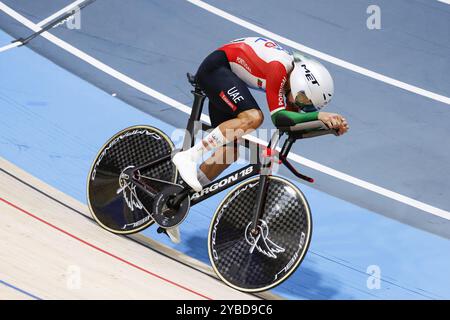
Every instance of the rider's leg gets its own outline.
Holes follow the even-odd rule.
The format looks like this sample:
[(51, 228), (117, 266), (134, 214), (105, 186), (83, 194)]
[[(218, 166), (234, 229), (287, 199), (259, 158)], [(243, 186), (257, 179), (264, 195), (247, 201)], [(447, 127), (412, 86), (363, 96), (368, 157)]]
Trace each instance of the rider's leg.
[(238, 151), (239, 147), (234, 142), (218, 148), (212, 155), (212, 156), (203, 162), (200, 166), (198, 173), (198, 179), (201, 185), (203, 186), (209, 183), (222, 173), (222, 172), (238, 159)]
[[(227, 143), (240, 137), (249, 131), (256, 129), (263, 122), (263, 114), (259, 109), (257, 102), (251, 94), (246, 83), (235, 74), (232, 70), (226, 54), (222, 50), (217, 50), (207, 56), (201, 64), (196, 74), (196, 80), (206, 94), (210, 103), (209, 114), (211, 120), (211, 124), (215, 129), (203, 139), (193, 147), (183, 152), (179, 152), (173, 157), (173, 161), (184, 181), (196, 191), (200, 191), (202, 187), (197, 178), (197, 163), (204, 154), (212, 149), (216, 149)], [(222, 168), (218, 167), (218, 171)]]
[(259, 127), (262, 123), (263, 119), (263, 113), (258, 109), (249, 109), (238, 114), (237, 118), (228, 120), (222, 123), (217, 127), (203, 139), (187, 151), (189, 151), (193, 160), (197, 161), (207, 152), (237, 139)]
[[(177, 153), (172, 160), (178, 168), (184, 168), (179, 171), (182, 177), (195, 191), (200, 191), (202, 187), (197, 177), (197, 173), (196, 164), (201, 157), (207, 152), (218, 148), (229, 142), (239, 138), (259, 127), (263, 121), (263, 113), (258, 109), (249, 109), (238, 114), (236, 118), (225, 121), (218, 126), (203, 139), (191, 148), (185, 151)], [(206, 163), (203, 167), (211, 176), (207, 175), (208, 178), (213, 178), (219, 174), (230, 165), (219, 163), (222, 161), (217, 161), (218, 163), (212, 165), (213, 167), (206, 169)], [(212, 156), (218, 158), (223, 154), (219, 153)]]

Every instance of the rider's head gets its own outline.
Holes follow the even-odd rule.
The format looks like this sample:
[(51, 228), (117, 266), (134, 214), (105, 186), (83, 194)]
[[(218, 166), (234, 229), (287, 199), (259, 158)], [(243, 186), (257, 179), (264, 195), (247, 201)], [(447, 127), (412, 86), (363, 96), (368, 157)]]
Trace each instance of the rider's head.
[(293, 52), (294, 62), (294, 67), (289, 76), (289, 81), (290, 91), (286, 92), (286, 96), (288, 103), (292, 103), (299, 107), (303, 111), (307, 112), (318, 111), (329, 103), (334, 93), (334, 85), (332, 77), (326, 68), (319, 62), (298, 52)]

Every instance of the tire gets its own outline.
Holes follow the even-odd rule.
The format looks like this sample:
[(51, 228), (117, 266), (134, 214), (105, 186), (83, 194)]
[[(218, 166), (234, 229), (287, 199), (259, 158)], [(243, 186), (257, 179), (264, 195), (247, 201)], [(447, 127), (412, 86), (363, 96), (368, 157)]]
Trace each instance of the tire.
[(268, 176), (268, 183), (263, 213), (259, 222), (260, 238), (253, 236), (250, 232), (250, 226), (254, 216), (253, 212), (259, 185), (259, 176), (245, 181), (234, 188), (219, 205), (213, 217), (210, 227), (208, 239), (208, 247), (210, 260), (214, 270), (225, 283), (234, 288), (246, 292), (258, 292), (268, 290), (278, 285), (288, 278), (298, 268), (308, 249), (312, 231), (312, 223), (309, 205), (304, 195), (297, 187), (287, 180), (277, 176)]
[[(88, 206), (93, 217), (100, 226), (109, 231), (118, 234), (130, 234), (138, 232), (148, 227), (154, 223), (149, 211), (152, 207), (153, 199), (138, 188), (132, 185), (124, 185), (121, 174), (126, 168), (139, 166), (173, 152), (174, 144), (166, 134), (154, 127), (142, 125), (126, 128), (116, 134), (105, 143), (97, 155), (90, 169), (87, 182), (87, 194)], [(174, 183), (177, 181), (177, 169), (170, 159), (140, 173), (147, 176)]]

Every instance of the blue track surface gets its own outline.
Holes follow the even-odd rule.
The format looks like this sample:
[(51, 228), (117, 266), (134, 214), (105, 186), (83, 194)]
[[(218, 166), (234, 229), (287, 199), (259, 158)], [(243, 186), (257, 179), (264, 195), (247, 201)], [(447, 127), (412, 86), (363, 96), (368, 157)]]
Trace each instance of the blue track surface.
[[(151, 124), (171, 133), (175, 128), (162, 121), (136, 109), (83, 81), (26, 48), (19, 48), (0, 55), (0, 155), (48, 183), (85, 203), (85, 180), (92, 161), (101, 145), (117, 131), (132, 124)], [(450, 299), (450, 280), (448, 276), (450, 265), (450, 244), (448, 240), (384, 217), (376, 213), (331, 196), (305, 185), (299, 185), (307, 197), (313, 210), (314, 230), (310, 251), (298, 271), (286, 282), (273, 291), (290, 299)], [(208, 263), (206, 239), (210, 218), (221, 197), (216, 196), (192, 208), (187, 220), (181, 227), (183, 242), (175, 248)], [(377, 265), (381, 271), (381, 284), (379, 289), (368, 289), (367, 267)], [(172, 246), (165, 238), (155, 234), (153, 227), (142, 233)], [(7, 43), (12, 39), (4, 33), (0, 33), (0, 43)]]
[[(450, 210), (449, 183), (444, 177), (450, 175), (450, 148), (442, 147), (440, 141), (450, 135), (450, 109), (448, 105), (386, 84), (329, 63), (325, 63), (335, 77), (336, 95), (328, 111), (342, 113), (349, 121), (352, 130), (343, 138), (325, 137), (320, 139), (320, 148), (315, 138), (295, 145), (291, 151), (344, 173), (444, 210)], [(449, 95), (450, 53), (450, 7), (437, 1), (379, 1), (382, 15), (382, 29), (373, 31), (366, 28), (366, 9), (370, 2), (346, 0), (340, 2), (325, 0), (299, 3), (293, 0), (271, 1), (214, 1), (210, 3), (252, 23), (324, 52), (443, 95)], [(64, 27), (53, 28), (52, 33), (117, 70), (150, 87), (189, 106), (192, 100), (185, 77), (185, 71), (194, 71), (205, 56), (220, 45), (232, 39), (255, 33), (182, 0), (164, 1), (149, 1), (133, 0), (125, 6), (121, 0), (98, 0), (82, 12), (82, 30), (70, 30)], [(107, 75), (41, 38), (36, 38), (28, 45), (32, 49), (107, 92), (116, 92), (119, 99), (175, 127), (184, 127), (187, 115)], [(450, 238), (450, 222), (410, 206), (348, 183), (307, 167), (305, 173), (316, 177), (315, 188), (398, 221)], [(9, 5), (36, 23), (69, 2), (60, 0), (33, 2), (22, 0), (4, 0)], [(0, 12), (0, 27), (17, 37), (30, 35), (29, 30)], [(267, 116), (262, 127), (272, 128), (263, 93), (255, 93), (255, 97)], [(292, 28), (292, 21), (298, 22), (298, 28)], [(100, 132), (102, 127), (91, 129)]]

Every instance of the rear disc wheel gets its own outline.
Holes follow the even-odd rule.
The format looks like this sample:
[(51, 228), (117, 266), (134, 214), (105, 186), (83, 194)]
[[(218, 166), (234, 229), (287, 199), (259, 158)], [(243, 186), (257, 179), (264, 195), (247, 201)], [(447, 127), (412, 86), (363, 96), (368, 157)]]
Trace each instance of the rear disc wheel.
[[(154, 222), (151, 216), (151, 212), (153, 205), (153, 198), (132, 183), (130, 174), (134, 168), (171, 154), (175, 146), (168, 136), (158, 129), (150, 126), (133, 126), (120, 131), (108, 140), (97, 155), (88, 175), (87, 192), (88, 206), (93, 217), (102, 227), (114, 233), (121, 234), (128, 234), (135, 233), (152, 225)], [(172, 183), (177, 181), (177, 170), (170, 157), (145, 171), (139, 172), (144, 183), (145, 177), (154, 178)], [(151, 186), (156, 194), (164, 184)]]

